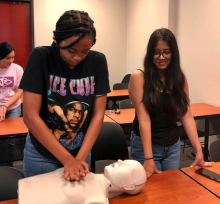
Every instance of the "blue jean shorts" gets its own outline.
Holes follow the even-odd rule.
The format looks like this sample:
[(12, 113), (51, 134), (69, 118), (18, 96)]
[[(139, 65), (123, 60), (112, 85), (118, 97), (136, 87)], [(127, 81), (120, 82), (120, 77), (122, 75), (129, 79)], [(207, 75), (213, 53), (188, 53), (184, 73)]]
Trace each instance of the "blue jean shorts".
[[(28, 133), (25, 145), (24, 152), (23, 168), (25, 177), (29, 177), (41, 174), (48, 173), (54, 171), (59, 168), (63, 167), (63, 165), (59, 160), (55, 159), (50, 159), (44, 156), (37, 151), (31, 141), (29, 134)], [(91, 158), (91, 154), (90, 152), (85, 162), (90, 165)]]
[[(152, 149), (154, 162), (158, 171), (163, 171), (174, 169), (178, 169), (179, 168), (180, 154), (180, 138), (174, 145), (170, 146), (163, 146), (152, 143)], [(132, 130), (131, 137), (131, 145), (130, 143), (131, 149), (131, 159), (139, 161), (143, 166), (144, 162), (144, 154), (142, 141), (140, 136), (136, 135)]]
[(5, 119), (6, 118), (19, 118), (21, 115), (21, 106), (20, 104), (17, 108), (10, 110), (6, 111)]

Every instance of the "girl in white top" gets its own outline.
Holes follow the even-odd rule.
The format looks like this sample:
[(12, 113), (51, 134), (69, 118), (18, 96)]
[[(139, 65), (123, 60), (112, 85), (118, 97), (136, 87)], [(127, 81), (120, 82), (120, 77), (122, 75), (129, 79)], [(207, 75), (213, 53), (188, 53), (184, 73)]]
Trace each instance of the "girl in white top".
[(13, 63), (15, 54), (15, 51), (12, 45), (7, 42), (3, 42), (1, 43), (0, 44), (0, 122), (4, 120), (6, 118), (13, 118), (20, 117), (21, 113), (21, 99), (20, 99), (23, 93), (23, 90), (18, 88), (21, 79), (23, 74), (23, 71), (22, 67), (18, 65)]

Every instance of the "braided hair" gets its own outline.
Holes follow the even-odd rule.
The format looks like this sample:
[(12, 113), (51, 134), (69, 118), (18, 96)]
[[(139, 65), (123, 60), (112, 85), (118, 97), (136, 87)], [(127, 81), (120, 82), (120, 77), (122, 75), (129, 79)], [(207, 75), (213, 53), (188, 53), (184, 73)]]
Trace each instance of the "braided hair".
[[(71, 11), (66, 11), (59, 19), (56, 24), (56, 30), (52, 32), (54, 33), (54, 37), (53, 38), (61, 49), (66, 49), (71, 47), (77, 43), (84, 37), (91, 34), (93, 38), (93, 41), (92, 46), (95, 44), (96, 40), (96, 30), (94, 26), (94, 22), (89, 16), (87, 12), (74, 10), (69, 10)], [(75, 35), (80, 37), (79, 38), (70, 44), (66, 46), (62, 47), (59, 45), (61, 41), (73, 36)]]

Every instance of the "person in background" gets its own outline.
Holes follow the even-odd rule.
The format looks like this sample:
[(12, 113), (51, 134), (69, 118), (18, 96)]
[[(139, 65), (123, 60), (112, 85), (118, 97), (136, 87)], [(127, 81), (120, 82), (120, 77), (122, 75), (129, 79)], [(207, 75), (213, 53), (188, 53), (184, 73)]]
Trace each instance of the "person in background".
[(20, 99), (23, 93), (23, 90), (18, 88), (23, 74), (23, 70), (22, 67), (14, 63), (13, 63), (15, 55), (15, 50), (12, 45), (7, 42), (3, 42), (1, 43), (0, 44), (0, 122), (4, 120), (6, 118), (16, 118), (21, 116), (21, 99)]
[[(6, 117), (7, 118), (17, 118), (21, 116), (21, 99), (20, 99), (23, 93), (23, 90), (18, 88), (23, 74), (23, 70), (22, 67), (14, 63), (13, 63), (15, 55), (15, 50), (13, 46), (9, 43), (7, 42), (3, 42), (1, 43), (0, 44), (0, 122), (4, 121)], [(0, 142), (0, 149), (1, 159), (3, 162), (9, 158), (13, 157), (13, 150), (15, 143), (16, 142), (12, 139), (2, 139)], [(0, 166), (13, 166), (13, 162), (6, 162), (4, 163), (0, 163)]]
[[(91, 157), (90, 152), (102, 126), (107, 98), (107, 93), (110, 92), (107, 64), (105, 55), (99, 52), (90, 50), (96, 41), (96, 31), (94, 26), (94, 22), (87, 13), (82, 11), (71, 10), (65, 12), (59, 19), (56, 24), (56, 28), (54, 32), (54, 41), (51, 46), (46, 46), (35, 48), (30, 55), (21, 81), (20, 88), (24, 90), (23, 103), (23, 113), (24, 121), (29, 130), (24, 151), (24, 171), (25, 177), (51, 172), (63, 166), (64, 170), (63, 177), (67, 180), (81, 180), (89, 171), (89, 166)], [(86, 103), (86, 115), (84, 112), (79, 128), (77, 136), (73, 127), (80, 123), (76, 117), (72, 118), (70, 124), (67, 115), (65, 115), (65, 107), (69, 104), (77, 104), (83, 107)], [(60, 139), (53, 134), (59, 130), (62, 134), (66, 132), (67, 137)], [(72, 106), (68, 109), (77, 115), (82, 113)]]
[(187, 80), (180, 67), (180, 58), (177, 43), (174, 34), (168, 29), (163, 28), (154, 31), (150, 37), (144, 62), (144, 67), (132, 73), (128, 89), (130, 98), (135, 107), (136, 113), (133, 123), (133, 130), (131, 134), (131, 159), (138, 160), (144, 167), (148, 178), (154, 173), (161, 173), (161, 171), (179, 168), (180, 152), (180, 140), (178, 127), (176, 122), (178, 116), (196, 152), (196, 157), (191, 167), (198, 165), (203, 166), (213, 166), (214, 164), (210, 162), (204, 162), (202, 149), (198, 137), (196, 125), (191, 112), (189, 104), (189, 90)]

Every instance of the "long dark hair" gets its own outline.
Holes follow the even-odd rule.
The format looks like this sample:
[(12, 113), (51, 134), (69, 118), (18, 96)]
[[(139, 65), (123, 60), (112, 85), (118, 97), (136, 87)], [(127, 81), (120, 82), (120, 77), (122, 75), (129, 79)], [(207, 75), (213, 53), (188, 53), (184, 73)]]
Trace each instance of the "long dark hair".
[(69, 10), (71, 11), (66, 11), (59, 19), (56, 24), (56, 30), (52, 33), (54, 33), (54, 37), (53, 38), (59, 46), (61, 46), (59, 44), (61, 41), (66, 39), (75, 35), (80, 37), (78, 39), (69, 45), (68, 45), (64, 47), (60, 47), (62, 49), (70, 48), (78, 42), (80, 41), (80, 39), (87, 35), (92, 35), (93, 41), (92, 45), (94, 45), (96, 41), (96, 30), (94, 26), (94, 22), (89, 16), (87, 12), (74, 10)]
[(14, 47), (9, 43), (7, 42), (4, 42), (0, 43), (0, 60), (4, 59), (5, 57), (13, 51), (15, 51)]
[[(162, 104), (159, 97), (160, 92), (158, 91), (168, 92), (170, 97), (170, 111), (174, 114), (181, 116), (185, 114), (187, 111), (189, 103), (189, 99), (187, 95), (184, 90), (185, 86), (185, 77), (180, 67), (180, 59), (179, 52), (175, 36), (171, 31), (165, 28), (161, 28), (154, 31), (150, 37), (147, 48), (147, 53), (144, 60), (144, 70), (145, 68), (144, 77), (144, 90), (143, 101), (145, 105), (149, 111), (156, 114), (160, 114), (163, 112), (161, 106)], [(172, 55), (171, 61), (169, 65), (166, 69), (167, 69), (165, 76), (165, 84), (162, 82), (156, 66), (153, 63), (153, 57), (155, 52), (155, 48), (159, 40), (165, 41), (171, 49)]]

